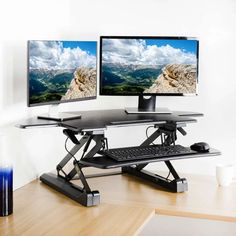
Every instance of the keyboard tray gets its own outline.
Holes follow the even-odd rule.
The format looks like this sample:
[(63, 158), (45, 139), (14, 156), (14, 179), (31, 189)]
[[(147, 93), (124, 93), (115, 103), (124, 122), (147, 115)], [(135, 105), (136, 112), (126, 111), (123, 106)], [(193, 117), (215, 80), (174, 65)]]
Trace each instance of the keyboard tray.
[(221, 152), (215, 149), (211, 148), (208, 153), (200, 153), (196, 152), (195, 154), (178, 156), (159, 158), (153, 158), (140, 160), (130, 161), (118, 162), (106, 156), (96, 156), (89, 158), (84, 158), (79, 161), (81, 164), (89, 166), (103, 169), (107, 169), (116, 168), (134, 165), (145, 164), (163, 161), (176, 160), (194, 158), (217, 156), (221, 154)]

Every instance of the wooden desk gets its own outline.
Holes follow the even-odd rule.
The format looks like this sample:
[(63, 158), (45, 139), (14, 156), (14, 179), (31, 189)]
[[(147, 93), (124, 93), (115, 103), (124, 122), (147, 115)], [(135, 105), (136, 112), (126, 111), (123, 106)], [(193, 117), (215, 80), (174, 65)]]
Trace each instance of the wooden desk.
[(128, 206), (121, 206), (117, 204), (110, 204), (104, 203), (90, 208), (82, 206), (36, 180), (14, 192), (14, 213), (7, 217), (0, 217), (0, 235), (8, 236), (18, 236), (22, 235), (27, 236), (50, 235), (55, 236), (66, 235), (70, 236), (75, 235), (97, 235), (101, 236), (108, 235), (134, 235), (139, 232), (143, 225), (149, 218), (155, 214), (154, 209), (146, 207)]
[(89, 184), (94, 188), (98, 186), (102, 197), (102, 201), (111, 204), (117, 204), (129, 206), (138, 206), (147, 207), (155, 209), (156, 213), (160, 214), (193, 217), (216, 220), (231, 221), (236, 222), (236, 203), (235, 199), (236, 193), (236, 183), (232, 183), (230, 186), (224, 187), (218, 187), (216, 180), (214, 176), (204, 176), (183, 174), (179, 177), (185, 177), (188, 182), (188, 191), (181, 193), (174, 193), (168, 192), (148, 182), (143, 181), (137, 178), (123, 174), (121, 175), (97, 178), (92, 179), (88, 179)]
[(113, 176), (101, 177), (88, 179), (90, 185), (95, 188), (99, 189), (101, 193), (101, 205), (90, 207), (84, 207), (41, 183), (37, 180), (19, 189), (14, 192), (14, 213), (10, 216), (0, 218), (0, 235), (11, 235), (15, 236), (22, 235), (26, 236), (51, 235), (135, 235), (142, 229), (142, 226), (155, 214), (162, 214), (213, 219), (236, 222), (236, 185), (235, 183), (228, 187), (218, 188), (214, 177), (198, 176), (192, 176), (182, 175), (188, 178), (189, 190), (183, 193), (169, 193), (157, 188), (146, 182), (124, 175), (115, 175)]

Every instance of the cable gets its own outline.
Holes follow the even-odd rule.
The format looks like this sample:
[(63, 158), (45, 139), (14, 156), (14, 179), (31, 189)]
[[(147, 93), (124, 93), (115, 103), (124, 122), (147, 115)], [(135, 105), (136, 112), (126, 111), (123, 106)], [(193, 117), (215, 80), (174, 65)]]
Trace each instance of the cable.
[[(154, 128), (154, 126), (148, 126), (146, 129), (146, 138), (149, 138), (148, 131), (150, 128)], [(156, 143), (152, 142), (153, 145), (156, 145), (154, 144)]]
[(171, 172), (169, 170), (169, 172), (166, 178), (168, 180), (169, 177)]
[(74, 158), (75, 161), (77, 161), (77, 160), (73, 154), (67, 149), (67, 142), (69, 138), (68, 136), (65, 141), (65, 146), (64, 144), (65, 150), (66, 150), (68, 154), (70, 154), (72, 158)]

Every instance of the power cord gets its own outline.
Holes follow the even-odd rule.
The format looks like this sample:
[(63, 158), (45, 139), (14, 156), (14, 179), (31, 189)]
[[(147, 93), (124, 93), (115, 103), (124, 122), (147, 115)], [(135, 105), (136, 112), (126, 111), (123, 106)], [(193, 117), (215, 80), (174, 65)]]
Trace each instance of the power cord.
[(169, 171), (168, 175), (167, 175), (166, 179), (167, 181), (169, 177), (171, 172)]
[[(149, 138), (148, 131), (150, 128), (154, 128), (154, 126), (148, 126), (146, 129), (146, 138)], [(155, 143), (153, 142), (150, 144), (155, 145)]]
[(69, 137), (67, 137), (65, 141), (64, 148), (65, 146), (65, 149), (70, 156), (71, 154), (72, 159), (73, 157), (76, 162), (77, 160), (73, 154), (67, 149), (67, 144)]

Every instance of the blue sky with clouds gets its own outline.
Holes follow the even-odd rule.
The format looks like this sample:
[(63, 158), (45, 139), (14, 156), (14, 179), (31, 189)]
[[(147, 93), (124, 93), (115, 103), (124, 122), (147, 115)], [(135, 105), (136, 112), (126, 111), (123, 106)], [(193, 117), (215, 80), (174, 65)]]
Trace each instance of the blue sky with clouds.
[(196, 56), (197, 48), (197, 40), (174, 40), (170, 39), (166, 40), (160, 39), (135, 39), (131, 38), (117, 39), (112, 38), (110, 39), (103, 39), (102, 46), (103, 51), (102, 56), (103, 62), (108, 63), (136, 64), (145, 65), (152, 65), (175, 64), (196, 64), (197, 60)]
[(34, 41), (29, 41), (29, 65), (31, 69), (36, 69), (34, 68), (41, 69), (74, 69), (81, 66), (88, 67), (96, 67), (96, 42), (76, 41), (41, 41), (38, 40)]

